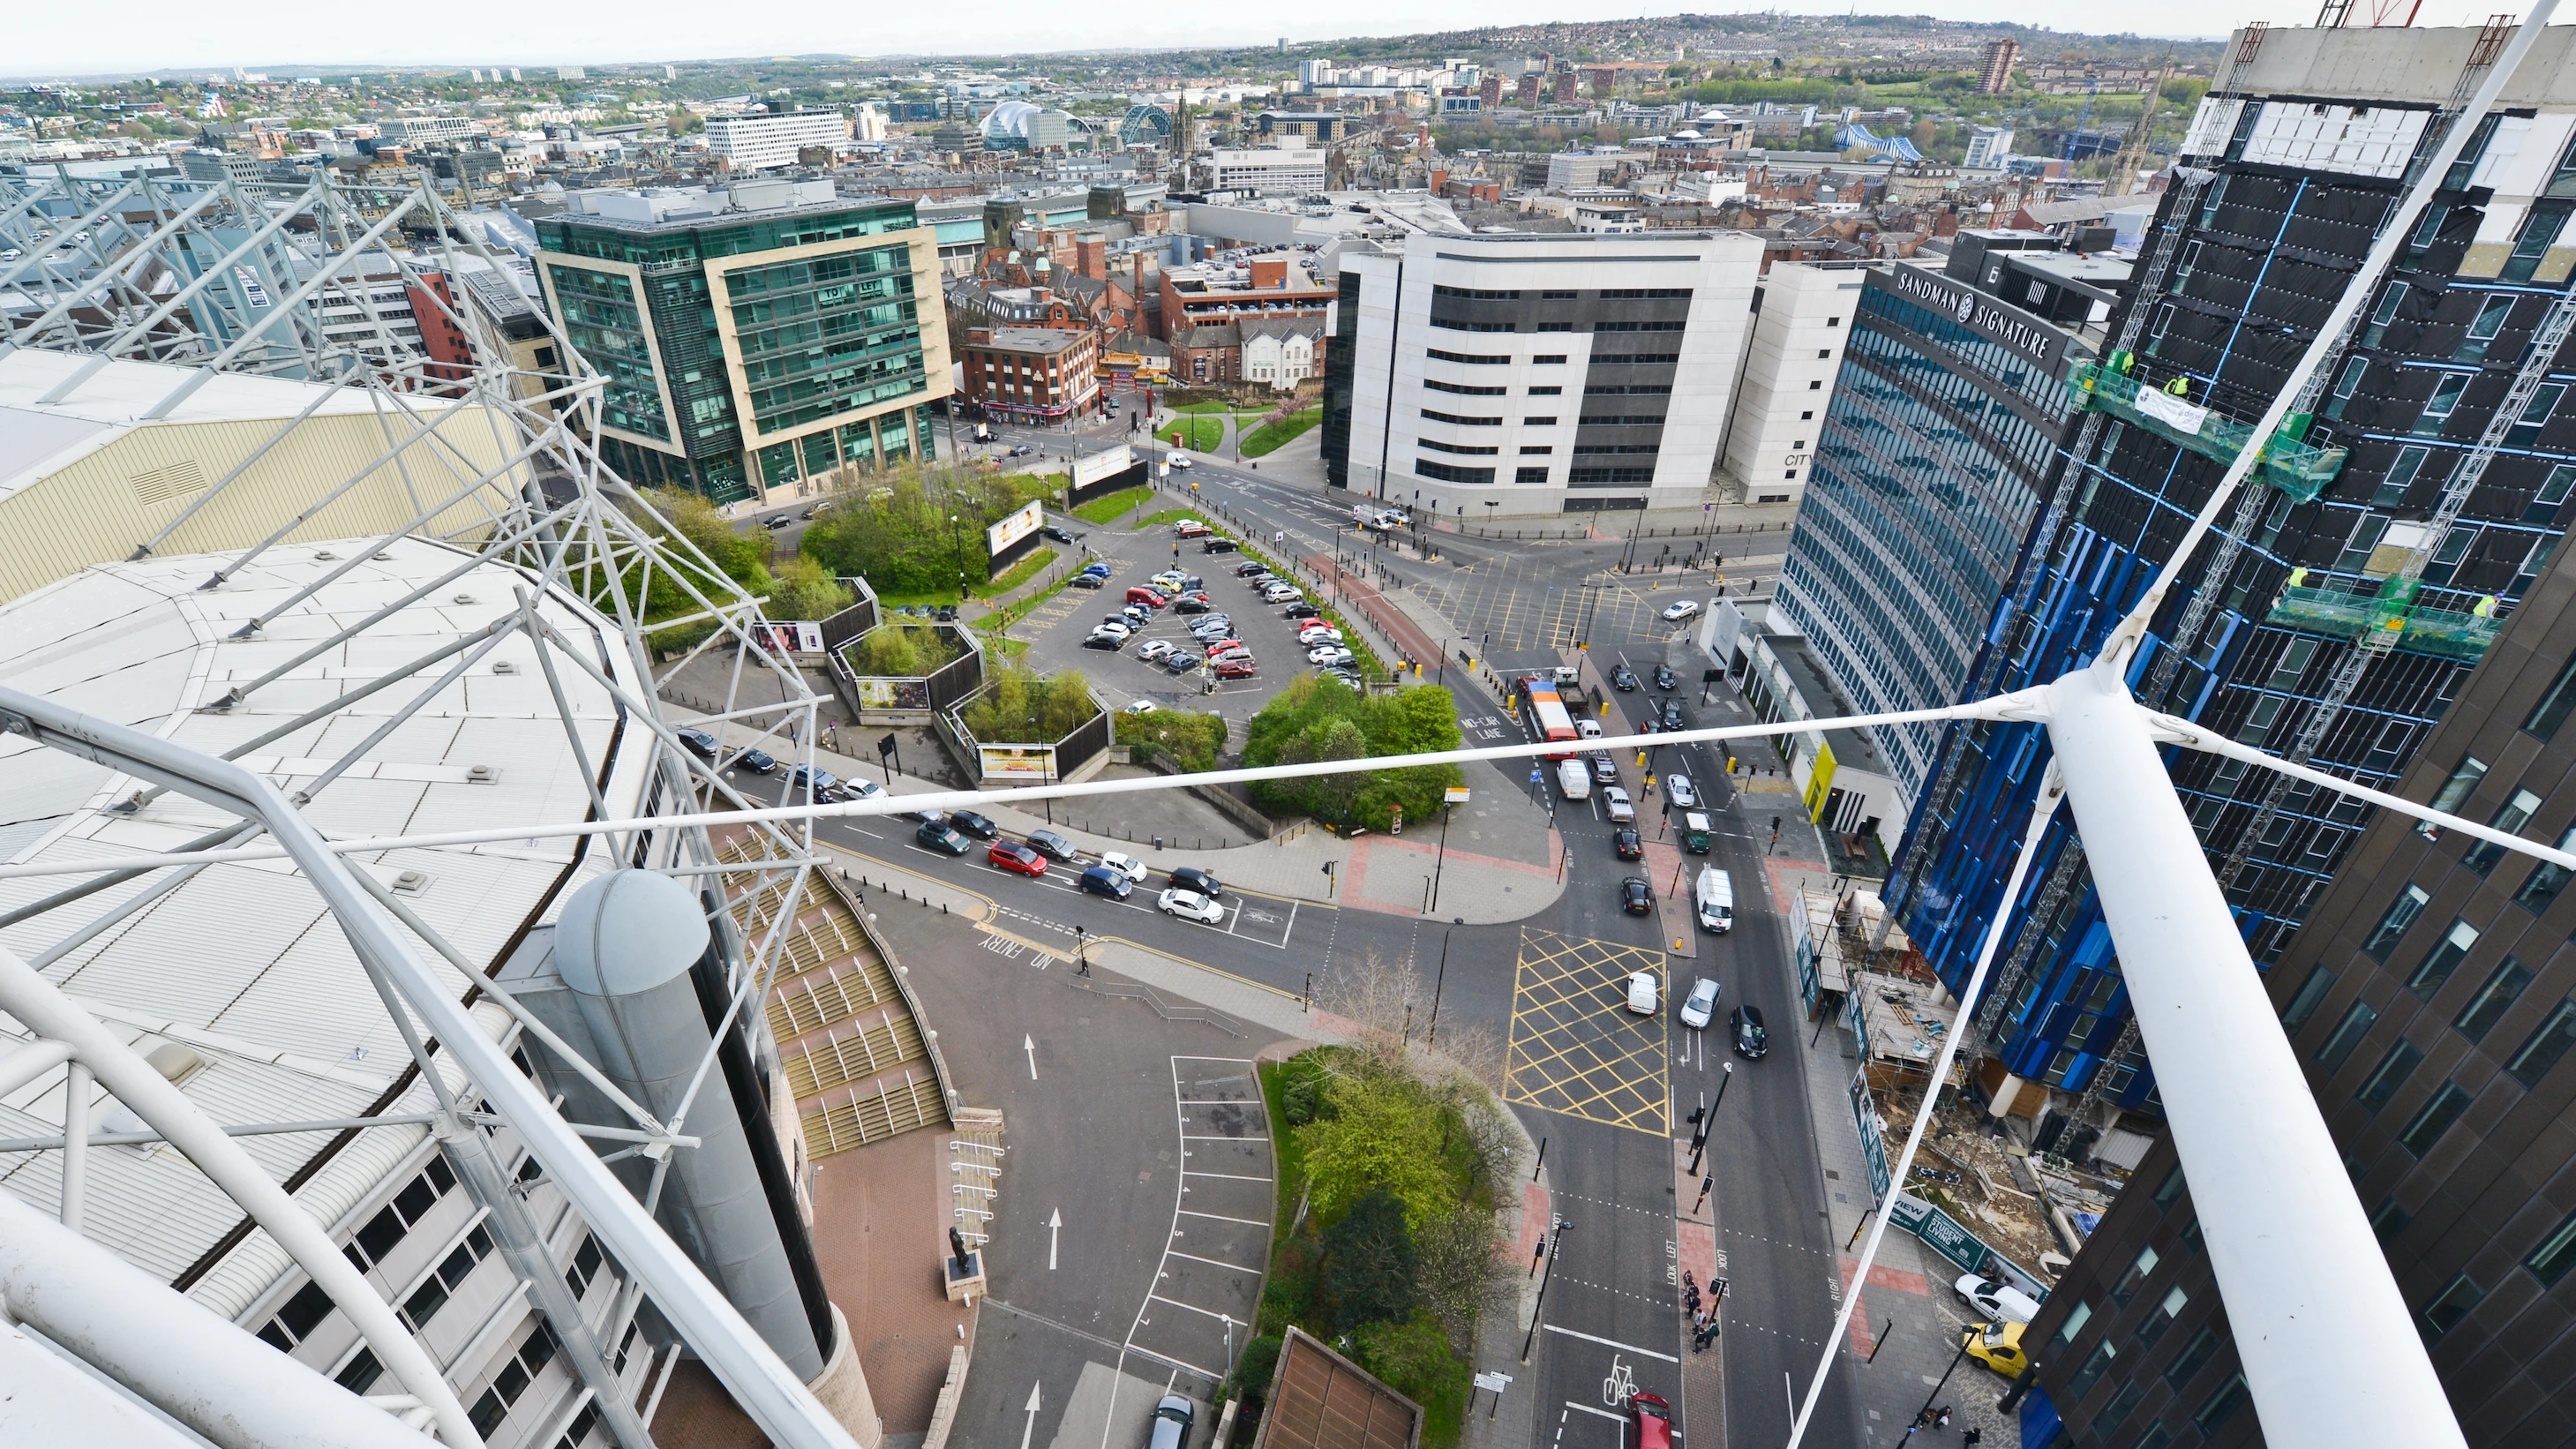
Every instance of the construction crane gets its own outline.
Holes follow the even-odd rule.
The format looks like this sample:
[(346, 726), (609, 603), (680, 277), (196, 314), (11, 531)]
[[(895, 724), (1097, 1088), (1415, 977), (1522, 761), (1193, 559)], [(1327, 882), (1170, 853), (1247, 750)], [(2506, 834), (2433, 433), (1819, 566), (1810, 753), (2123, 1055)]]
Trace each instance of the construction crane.
[(2071, 162), (2074, 158), (2074, 152), (2083, 131), (2099, 89), (2099, 76), (2089, 76), (2085, 100), (2074, 126), (2069, 130), (2062, 146), (2060, 160)]
[(2137, 172), (2143, 164), (2147, 153), (2155, 116), (2162, 98), (2163, 88), (2174, 72), (2170, 59), (2160, 71), (2148, 93), (2140, 115), (2122, 148), (2114, 159), (2112, 170), (2104, 190), (2104, 196), (2117, 197), (2129, 194), (2135, 188)]

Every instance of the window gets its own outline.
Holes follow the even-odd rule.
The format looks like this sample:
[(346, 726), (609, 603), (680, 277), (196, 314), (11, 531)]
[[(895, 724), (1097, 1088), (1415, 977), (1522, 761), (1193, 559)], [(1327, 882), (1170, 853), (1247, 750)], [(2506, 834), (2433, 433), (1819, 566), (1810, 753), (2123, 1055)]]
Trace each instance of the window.
[(1524, 456), (1541, 455), (1552, 455), (1552, 445), (1540, 445), (1522, 445), (1519, 449), (1519, 453)]
[(2531, 281), (2542, 258), (2557, 238), (2567, 219), (2567, 213), (2559, 210), (2543, 211), (2535, 209), (2528, 217), (2515, 246), (2501, 269), (2500, 280), (2511, 283), (2523, 283)]
[(2409, 883), (2393, 902), (2364, 944), (2363, 950), (2375, 959), (2385, 962), (2389, 952), (2405, 934), (2429, 900), (2429, 895), (2419, 887)]
[(604, 1256), (595, 1238), (586, 1235), (570, 1266), (566, 1270), (567, 1283), (576, 1299), (585, 1295), (604, 1262)]
[(1624, 483), (1651, 483), (1655, 469), (1642, 467), (1592, 468), (1578, 467), (1569, 470), (1568, 481), (1573, 484)]
[(2485, 1291), (2464, 1273), (2453, 1279), (2424, 1309), (2423, 1318), (2428, 1338), (2437, 1339), (2458, 1325), (2485, 1296)]
[(1628, 354), (1612, 354), (1596, 353), (1589, 360), (1596, 365), (1661, 365), (1678, 363), (1678, 353)]
[(1498, 416), (1465, 416), (1448, 414), (1425, 408), (1420, 411), (1420, 417), (1426, 420), (1462, 426), (1500, 426), (1504, 420)]
[(2188, 1294), (2182, 1287), (2176, 1286), (2170, 1290), (2160, 1302), (2139, 1324), (2136, 1335), (2142, 1347), (2152, 1347), (2177, 1318), (2188, 1302)]
[(346, 1362), (334, 1376), (335, 1381), (351, 1393), (363, 1395), (381, 1375), (381, 1366), (369, 1349), (361, 1348)]
[(308, 1283), (282, 1306), (276, 1317), (258, 1331), (259, 1337), (284, 1353), (303, 1340), (332, 1310), (334, 1305), (324, 1290), (317, 1283)]
[(486, 1229), (478, 1225), (402, 1302), (399, 1311), (407, 1326), (415, 1333), (422, 1331), (481, 1260), (493, 1251), (493, 1243)]
[[(2572, 875), (2569, 868), (2544, 861), (2536, 866), (2514, 898), (2516, 902), (2535, 912), (2543, 911)], [(2572, 826), (2555, 842), (2555, 848), (2562, 852), (2576, 852), (2576, 826)]]
[(1434, 296), (1442, 296), (1490, 300), (1519, 300), (1522, 295), (1521, 290), (1488, 290), (1453, 287), (1443, 284), (1435, 284), (1433, 290)]
[(2369, 1220), (2376, 1239), (2384, 1245), (2411, 1221), (2411, 1213), (2393, 1194), (2385, 1199)]
[[(1566, 355), (1560, 354), (1542, 354), (1533, 356), (1531, 360), (1533, 365), (1560, 365), (1565, 363), (1567, 359)], [(1594, 360), (1601, 361), (1607, 361), (1612, 359), (1603, 358)]]
[(2063, 1342), (2072, 1343), (2089, 1321), (2093, 1311), (2090, 1303), (2078, 1301), (2059, 1330), (2058, 1337)]
[[(2431, 808), (2444, 813), (2457, 813), (2458, 808), (2481, 781), (2490, 766), (2472, 754), (2464, 754), (2459, 765), (2451, 772), (2430, 802)], [(2439, 839), (2441, 828), (2430, 822), (2421, 822), (2416, 827), (2418, 833), (2429, 839)]]
[(2194, 1415), (2194, 1422), (2204, 1437), (2211, 1436), (2240, 1408), (2247, 1398), (2247, 1387), (2244, 1375), (2240, 1372), (2233, 1375), (2201, 1405)]
[(1427, 389), (1454, 394), (1481, 396), (1506, 396), (1509, 388), (1502, 386), (1477, 386), (1445, 382), (1437, 379), (1426, 379), (1424, 385)]
[(1496, 469), (1461, 467), (1439, 463), (1429, 459), (1416, 457), (1416, 472), (1419, 476), (1447, 481), (1477, 485), (1492, 484)]
[(2416, 436), (2438, 436), (2446, 420), (2456, 409), (2471, 376), (2465, 373), (2444, 373), (2437, 382), (2412, 430)]
[[(1508, 355), (1463, 354), (1437, 349), (1426, 349), (1426, 355), (1433, 359), (1472, 365), (1508, 365), (1513, 359)], [(1535, 362), (1563, 361), (1563, 357), (1549, 358), (1533, 358)]]
[[(2527, 790), (2518, 789), (2504, 807), (2500, 808), (2490, 821), (2491, 828), (2506, 834), (2519, 834), (2538, 810), (2542, 802), (2539, 796)], [(2463, 858), (2463, 865), (2483, 877), (2507, 854), (2507, 846), (2481, 840), (2474, 843)]]
[(2402, 282), (2392, 282), (2386, 289), (2371, 316), (2369, 326), (2362, 339), (2361, 346), (2374, 349), (2380, 345), (2385, 328), (2395, 320), (2409, 285)]
[(2374, 1112), (2388, 1101), (2423, 1059), (2425, 1053), (2412, 1042), (2400, 1039), (2388, 1052), (2355, 1093), (2355, 1098)]
[(1549, 480), (1549, 470), (1545, 466), (1520, 467), (1516, 471), (1515, 482), (1525, 484), (1546, 484)]
[(398, 1192), (390, 1203), (361, 1226), (344, 1253), (362, 1271), (375, 1268), (455, 1185), (454, 1175), (442, 1158), (432, 1157), (420, 1175)]
[[(1800, 420), (1803, 421), (1813, 420), (1814, 415), (1813, 410), (1801, 411)], [(2571, 474), (2576, 474), (2576, 469), (2570, 469)]]
[(2474, 1101), (2474, 1095), (2453, 1082), (2445, 1082), (2399, 1136), (2400, 1144), (2418, 1159), (2424, 1157)]
[(1823, 384), (1821, 380), (1811, 380), (1808, 385), (1810, 390), (1821, 390)]
[(2512, 447), (2529, 447), (2537, 442), (2542, 428), (2567, 390), (2566, 384), (2550, 383), (2536, 389), (2530, 401), (2507, 433), (2506, 444)]
[(1576, 290), (1542, 290), (1539, 295), (1541, 300), (1574, 300), (1580, 295)]
[(2094, 1418), (2093, 1425), (2097, 1432), (2108, 1433), (2122, 1425), (2145, 1395), (2145, 1387), (2133, 1381), (2123, 1386)]
[(2526, 1087), (2535, 1086), (2576, 1042), (2576, 997), (2563, 1001), (2517, 1050), (2507, 1064), (2507, 1071)]
[(2533, 979), (2533, 972), (2509, 955), (2500, 963), (2454, 1020), (2453, 1027), (2472, 1043), (2481, 1040)]
[(2375, 1023), (2379, 1013), (2366, 1002), (2355, 1001), (2316, 1053), (2316, 1059), (2325, 1073), (2329, 1075), (2339, 1068)]
[(1828, 328), (1838, 328), (1842, 319), (1838, 316), (1829, 316), (1827, 324)]
[(2105, 1374), (2117, 1356), (2116, 1346), (2106, 1338), (2078, 1367), (2070, 1378), (2065, 1402), (2071, 1406), (2086, 1396)]
[(2374, 507), (2394, 507), (2402, 504), (2430, 456), (2430, 449), (2421, 445), (2404, 446), (2374, 493), (2373, 502)]
[(2428, 998), (2437, 991), (2477, 942), (2481, 932), (2463, 919), (2455, 919), (2454, 924), (2430, 950), (2408, 981), (2408, 987), (2420, 996)]
[(1417, 440), (1423, 448), (1452, 454), (1473, 455), (1496, 455), (1499, 451), (1498, 446), (1477, 446), (1452, 444), (1425, 438)]
[(2576, 706), (2576, 657), (2572, 657), (2554, 679), (2522, 727), (2524, 731), (2544, 740), (2548, 740)]
[(1523, 426), (1530, 427), (1541, 427), (1558, 425), (1558, 417), (1552, 416), (1538, 416), (1524, 417), (1521, 421)]
[(2305, 1025), (2336, 980), (2336, 974), (2330, 969), (2321, 965), (2311, 969), (2283, 1010), (2282, 1019), (2285, 1033), (2294, 1034)]
[(2510, 295), (2490, 297), (2470, 325), (2452, 360), (2456, 362), (2479, 362), (2485, 359), (2489, 347), (2500, 332), (2513, 307), (2514, 300)]
[(1563, 390), (1561, 385), (1544, 385), (1542, 386), (1531, 386), (1526, 389), (1527, 396), (1552, 396), (1561, 395)]
[(2170, 1170), (2153, 1194), (2153, 1200), (2159, 1212), (2169, 1211), (2181, 1195), (2186, 1185), (2183, 1169), (2178, 1165)]
[(2576, 1213), (2572, 1213), (2557, 1225), (2523, 1261), (2524, 1266), (2546, 1287), (2554, 1286), (2576, 1263)]
[(1830, 360), (1833, 354), (1830, 349), (1820, 349), (1818, 355), (1819, 360)]
[(1431, 327), (1442, 329), (1476, 333), (1508, 333), (1516, 331), (1516, 325), (1511, 321), (1488, 322), (1473, 322), (1436, 317), (1429, 318)]
[(2122, 1275), (2109, 1290), (2109, 1296), (2115, 1304), (2125, 1306), (2152, 1273), (2160, 1260), (2154, 1248), (2148, 1246), (2143, 1248)]
[(2221, 1346), (2220, 1336), (2214, 1328), (2204, 1327), (2182, 1348), (2165, 1372), (2166, 1381), (2178, 1390), (2208, 1364)]
[(475, 1403), (470, 1415), (478, 1433), (489, 1438), (508, 1416), (509, 1411), (524, 1395), (536, 1376), (551, 1362), (557, 1350), (550, 1331), (541, 1322), (496, 1373), (490, 1387)]

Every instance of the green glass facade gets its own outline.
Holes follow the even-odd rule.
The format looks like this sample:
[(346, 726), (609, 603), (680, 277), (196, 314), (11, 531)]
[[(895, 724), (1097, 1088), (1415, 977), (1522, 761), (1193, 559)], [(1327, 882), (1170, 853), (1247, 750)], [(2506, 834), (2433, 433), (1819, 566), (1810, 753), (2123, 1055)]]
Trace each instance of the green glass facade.
[[(589, 215), (550, 217), (537, 223), (551, 295), (575, 343), (607, 378), (603, 421), (631, 438), (602, 440), (610, 464), (640, 483), (689, 485), (724, 503), (849, 464), (871, 467), (928, 453), (927, 407), (888, 407), (910, 396), (928, 400), (933, 379), (921, 332), (911, 243), (852, 245), (917, 226), (911, 202), (874, 202), (644, 224)], [(727, 261), (827, 244), (844, 250), (727, 266)], [(754, 416), (738, 415), (736, 372)], [(804, 435), (753, 447), (750, 439), (802, 431)], [(817, 428), (854, 412), (872, 415)]]

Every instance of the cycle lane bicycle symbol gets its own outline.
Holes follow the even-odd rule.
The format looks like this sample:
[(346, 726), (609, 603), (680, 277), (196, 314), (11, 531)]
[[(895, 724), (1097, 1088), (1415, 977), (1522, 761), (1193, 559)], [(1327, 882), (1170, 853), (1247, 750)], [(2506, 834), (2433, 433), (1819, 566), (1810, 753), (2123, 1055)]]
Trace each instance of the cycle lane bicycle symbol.
[(1602, 1387), (1603, 1403), (1612, 1408), (1622, 1407), (1636, 1393), (1634, 1370), (1622, 1357), (1614, 1354), (1612, 1372), (1604, 1379)]

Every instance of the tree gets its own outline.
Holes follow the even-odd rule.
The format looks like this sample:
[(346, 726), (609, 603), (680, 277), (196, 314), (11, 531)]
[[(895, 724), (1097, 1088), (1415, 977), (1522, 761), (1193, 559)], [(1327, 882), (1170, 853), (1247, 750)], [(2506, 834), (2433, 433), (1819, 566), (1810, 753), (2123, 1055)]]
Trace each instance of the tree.
[(853, 601), (853, 592), (834, 578), (818, 561), (800, 554), (781, 561), (772, 572), (773, 583), (766, 611), (767, 617), (780, 620), (824, 620), (846, 608)]
[(1421, 1218), (1447, 1209), (1456, 1196), (1444, 1164), (1441, 1113), (1426, 1108), (1421, 1094), (1408, 1079), (1389, 1071), (1363, 1069), (1337, 1077), (1329, 1093), (1330, 1114), (1293, 1130), (1305, 1153), (1313, 1209), (1319, 1217), (1331, 1218), (1372, 1192), (1392, 1193)]
[(1383, 1189), (1365, 1194), (1323, 1236), (1324, 1255), (1318, 1281), (1337, 1331), (1348, 1332), (1371, 1323), (1400, 1322), (1411, 1317), (1416, 1307), (1418, 1259), (1407, 1225), (1405, 1204)]
[(1452, 1355), (1450, 1342), (1442, 1327), (1427, 1314), (1418, 1314), (1402, 1322), (1378, 1322), (1365, 1327), (1357, 1335), (1357, 1359), (1370, 1373), (1420, 1403), (1436, 1395), (1442, 1377), (1461, 1372), (1464, 1367)]
[(1252, 1338), (1243, 1348), (1231, 1377), (1234, 1393), (1245, 1400), (1256, 1411), (1266, 1399), (1266, 1394), (1275, 1376), (1277, 1360), (1283, 1348), (1283, 1338), (1276, 1334), (1264, 1334)]

